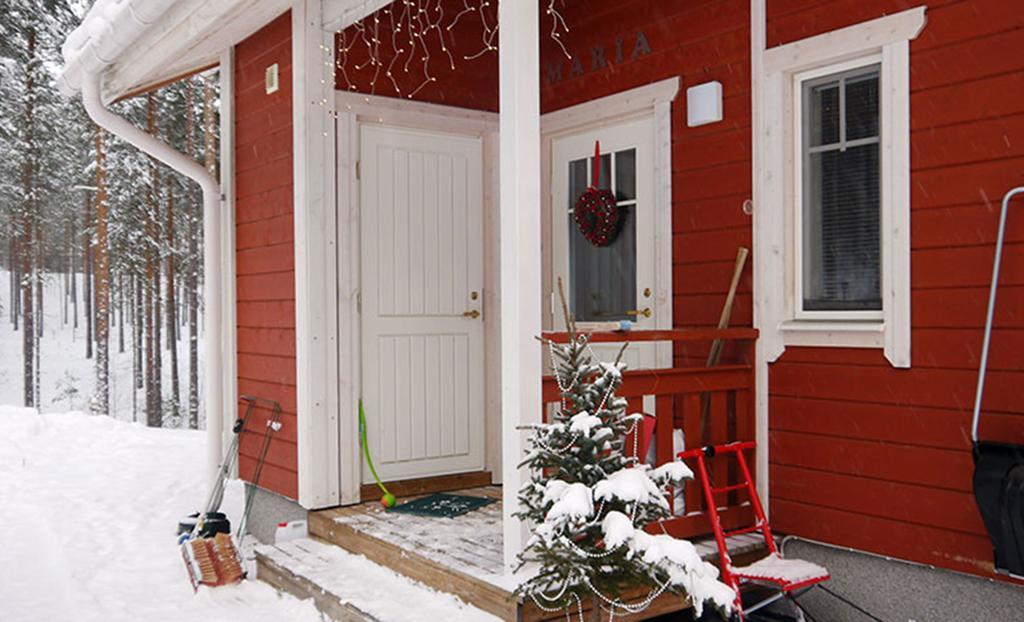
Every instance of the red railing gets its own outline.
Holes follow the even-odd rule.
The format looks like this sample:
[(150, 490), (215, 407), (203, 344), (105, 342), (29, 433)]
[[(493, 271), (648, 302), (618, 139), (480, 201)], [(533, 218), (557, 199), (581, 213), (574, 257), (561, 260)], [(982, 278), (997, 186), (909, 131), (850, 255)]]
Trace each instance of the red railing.
[[(609, 343), (672, 342), (674, 365), (670, 368), (625, 371), (618, 395), (629, 400), (629, 412), (644, 412), (644, 396), (653, 398), (656, 421), (654, 443), (656, 465), (674, 460), (673, 429), (683, 429), (686, 449), (713, 444), (717, 445), (735, 441), (753, 441), (755, 437), (755, 405), (754, 348), (758, 333), (756, 329), (735, 328), (731, 329), (688, 329), (595, 333), (590, 334), (591, 343)], [(685, 514), (664, 521), (662, 525), (672, 536), (687, 538), (708, 534), (712, 531), (699, 486), (692, 482), (684, 489)], [(752, 513), (747, 498), (730, 491), (718, 509), (724, 530), (752, 522)], [(743, 482), (742, 475), (723, 461), (715, 461), (711, 474), (716, 486), (736, 486)], [(543, 400), (546, 405), (560, 403), (560, 390), (554, 377), (546, 376), (543, 380)], [(722, 353), (720, 363), (710, 367), (706, 365), (708, 353), (716, 341), (721, 342)], [(567, 333), (546, 333), (545, 337), (556, 342), (568, 341)]]

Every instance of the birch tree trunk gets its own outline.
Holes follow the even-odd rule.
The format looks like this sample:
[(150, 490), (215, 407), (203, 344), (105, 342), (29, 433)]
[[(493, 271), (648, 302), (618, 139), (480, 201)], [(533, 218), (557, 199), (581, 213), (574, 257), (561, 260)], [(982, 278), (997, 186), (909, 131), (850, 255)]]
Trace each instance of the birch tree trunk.
[(173, 197), (171, 181), (169, 178), (166, 185), (167, 199), (166, 226), (166, 241), (168, 249), (166, 265), (167, 317), (167, 328), (166, 341), (170, 352), (172, 393), (172, 411), (176, 421), (179, 416), (180, 388), (176, 330), (175, 273), (175, 253)]
[(24, 405), (28, 407), (36, 406), (35, 397), (35, 347), (36, 343), (35, 316), (33, 305), (34, 292), (33, 237), (35, 231), (34, 214), (34, 173), (32, 148), (34, 141), (34, 73), (30, 65), (35, 62), (36, 40), (36, 33), (34, 29), (29, 29), (27, 36), (28, 68), (26, 67), (24, 120), (25, 142), (24, 146), (27, 150), (22, 170), (22, 192), (23, 200), (19, 247), (21, 258), (21, 278), (19, 282), (22, 300), (23, 391)]
[[(147, 191), (145, 226), (146, 238), (144, 292), (146, 405), (147, 426), (159, 428), (162, 424), (162, 414), (159, 407), (160, 397), (158, 386), (156, 359), (160, 354), (155, 338), (155, 323), (154, 286), (156, 275), (156, 264), (155, 251), (156, 241), (155, 220), (158, 186), (158, 173), (156, 161), (150, 157), (149, 166), (150, 181)], [(156, 101), (151, 91), (147, 96), (147, 129), (151, 135), (156, 135)]]
[(106, 169), (105, 139), (103, 130), (97, 126), (95, 130), (96, 176), (96, 242), (95, 246), (96, 328), (96, 411), (102, 414), (109, 414), (109, 347), (110, 289), (108, 243), (108, 203)]
[(86, 358), (91, 360), (93, 352), (93, 333), (92, 288), (92, 215), (92, 201), (87, 191), (85, 198), (83, 224), (83, 240), (82, 244), (83, 266), (83, 288), (84, 318), (86, 325)]

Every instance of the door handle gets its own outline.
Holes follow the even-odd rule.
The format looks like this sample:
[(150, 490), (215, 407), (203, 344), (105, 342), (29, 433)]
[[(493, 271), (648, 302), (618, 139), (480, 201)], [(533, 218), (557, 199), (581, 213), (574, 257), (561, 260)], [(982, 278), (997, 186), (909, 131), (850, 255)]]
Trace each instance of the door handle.
[(481, 313), (477, 310), (471, 310), (463, 313), (462, 316), (467, 318), (474, 319), (480, 317)]
[(641, 316), (645, 318), (650, 318), (652, 315), (652, 310), (648, 307), (643, 308), (645, 309), (639, 310), (627, 310), (625, 313), (628, 315), (637, 316), (637, 317)]

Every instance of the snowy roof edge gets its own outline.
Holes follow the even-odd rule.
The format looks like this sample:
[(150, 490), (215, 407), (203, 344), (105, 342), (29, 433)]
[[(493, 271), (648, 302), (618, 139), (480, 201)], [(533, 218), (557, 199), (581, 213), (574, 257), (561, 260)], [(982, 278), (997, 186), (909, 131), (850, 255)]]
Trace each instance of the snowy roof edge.
[(61, 49), (65, 64), (57, 78), (58, 87), (65, 96), (72, 96), (81, 89), (82, 81), (87, 74), (97, 74), (115, 62), (121, 53), (138, 40), (145, 31), (154, 24), (175, 4), (175, 0), (97, 0), (78, 27), (67, 37)]

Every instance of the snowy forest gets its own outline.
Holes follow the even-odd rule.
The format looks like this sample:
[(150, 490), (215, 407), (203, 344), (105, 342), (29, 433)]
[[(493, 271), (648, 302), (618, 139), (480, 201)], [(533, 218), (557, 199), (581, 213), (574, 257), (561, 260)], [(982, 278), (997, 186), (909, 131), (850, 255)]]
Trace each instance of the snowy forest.
[[(43, 408), (53, 403), (157, 426), (198, 428), (202, 425), (199, 345), (202, 276), (201, 199), (198, 186), (98, 128), (87, 116), (78, 98), (65, 99), (54, 86), (62, 42), (88, 9), (88, 2), (61, 0), (0, 0), (0, 147), (4, 156), (0, 161), (0, 285), (0, 313), (4, 314), (0, 337), (7, 373), (0, 373), (0, 402)], [(113, 104), (114, 110), (181, 151), (191, 154), (214, 173), (217, 166), (218, 82), (215, 69)], [(57, 347), (56, 355), (41, 354), (48, 347)], [(116, 383), (120, 400), (110, 394)]]

